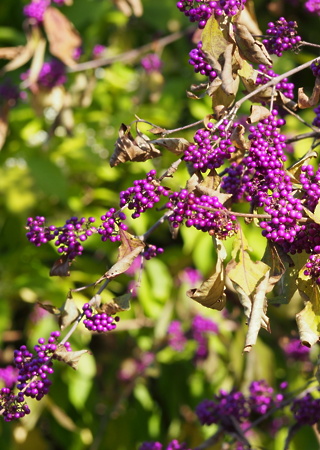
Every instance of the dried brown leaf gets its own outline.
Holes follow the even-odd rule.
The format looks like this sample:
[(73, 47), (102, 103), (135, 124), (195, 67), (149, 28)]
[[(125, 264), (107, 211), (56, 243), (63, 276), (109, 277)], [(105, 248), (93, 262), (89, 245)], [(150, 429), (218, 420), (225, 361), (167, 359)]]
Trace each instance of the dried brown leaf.
[(237, 20), (238, 23), (245, 25), (251, 34), (256, 35), (261, 35), (262, 33), (261, 29), (259, 27), (254, 9), (254, 2), (251, 0), (246, 2), (245, 7), (241, 12)]
[(109, 302), (102, 305), (100, 309), (101, 311), (106, 313), (110, 315), (113, 315), (123, 311), (127, 311), (130, 310), (131, 306), (130, 301), (132, 298), (132, 294), (133, 293), (129, 292), (113, 299)]
[(177, 155), (184, 153), (187, 148), (191, 145), (190, 142), (183, 138), (161, 138), (159, 139), (153, 140), (150, 142), (154, 145), (158, 145), (164, 147), (171, 152)]
[(61, 313), (60, 309), (50, 304), (44, 304), (40, 302), (37, 302), (37, 305), (43, 309), (51, 314), (58, 316), (62, 314)]
[(235, 37), (239, 50), (241, 56), (248, 61), (258, 64), (263, 64), (268, 66), (272, 66), (272, 61), (269, 54), (264, 46), (261, 42), (254, 39), (247, 27), (243, 24), (237, 22), (233, 24), (233, 29)]
[(249, 147), (249, 142), (245, 139), (244, 135), (245, 131), (244, 125), (238, 124), (233, 130), (231, 135), (230, 138), (231, 141), (233, 146), (240, 150), (244, 153)]
[(122, 13), (128, 17), (130, 17), (132, 14), (138, 17), (140, 17), (143, 13), (143, 7), (141, 1), (142, 0), (113, 0), (115, 4)]
[(263, 106), (257, 105), (251, 105), (250, 111), (250, 115), (247, 119), (247, 122), (250, 124), (257, 122), (266, 118), (271, 114), (270, 110)]
[(41, 37), (35, 49), (32, 60), (29, 73), (28, 78), (21, 83), (21, 88), (26, 88), (34, 84), (38, 79), (39, 74), (43, 65), (45, 53), (46, 43), (45, 39)]
[(74, 52), (81, 44), (81, 38), (79, 34), (67, 17), (57, 9), (49, 6), (44, 13), (43, 22), (44, 28), (49, 42), (51, 54), (55, 56), (65, 63), (67, 66), (71, 66), (75, 65)]
[(153, 127), (147, 131), (149, 131), (149, 132), (155, 135), (161, 135), (167, 131), (166, 129), (156, 126), (157, 127)]
[(304, 165), (308, 164), (311, 159), (316, 158), (319, 156), (315, 150), (308, 150), (305, 155), (304, 155), (296, 162), (289, 167), (286, 172), (291, 178), (294, 183), (300, 184), (301, 167)]
[(71, 261), (69, 259), (67, 255), (63, 255), (57, 260), (56, 260), (51, 269), (49, 275), (52, 276), (59, 276), (63, 277), (68, 276), (70, 275), (70, 271), (69, 269), (71, 265)]
[(123, 124), (119, 128), (119, 137), (116, 142), (114, 152), (110, 159), (110, 166), (114, 167), (121, 163), (128, 161), (137, 161), (141, 162), (157, 157), (161, 156), (161, 151), (157, 149), (149, 142), (149, 138), (145, 137), (138, 136), (134, 139), (130, 132), (130, 128)]
[[(217, 120), (221, 118), (228, 108), (234, 103), (236, 95), (227, 95), (223, 89), (221, 85), (212, 96), (212, 109), (214, 113), (214, 116)], [(239, 81), (239, 76), (237, 76), (233, 81), (234, 87), (232, 91), (236, 93), (238, 91)]]
[(73, 351), (67, 351), (63, 345), (59, 345), (57, 349), (54, 354), (54, 358), (69, 365), (70, 366), (75, 370), (77, 369), (79, 362), (80, 358), (85, 354), (91, 353), (87, 350)]
[(118, 258), (116, 263), (96, 282), (96, 284), (100, 283), (103, 279), (110, 279), (115, 277), (126, 271), (131, 265), (134, 260), (143, 250), (145, 246), (144, 242), (132, 235), (126, 231), (120, 229), (119, 233), (121, 237), (121, 244), (118, 250)]
[(223, 68), (221, 73), (222, 87), (223, 91), (229, 96), (235, 96), (238, 89), (238, 85), (234, 83), (234, 79), (233, 74), (238, 68), (235, 70), (233, 63), (233, 55), (236, 48), (234, 44), (230, 43), (226, 47), (224, 54), (224, 61)]
[(66, 300), (60, 309), (59, 325), (61, 330), (62, 330), (71, 324), (79, 317), (80, 313), (80, 312), (74, 301), (71, 296), (68, 296)]
[(17, 57), (23, 51), (25, 47), (23, 46), (18, 46), (14, 47), (4, 47), (0, 48), (0, 59), (4, 59), (11, 60)]
[(223, 262), (227, 255), (224, 247), (221, 241), (214, 238), (215, 243), (217, 251), (217, 261), (214, 273), (210, 278), (202, 283), (199, 288), (190, 289), (187, 294), (190, 298), (196, 301), (206, 307), (219, 310), (222, 310), (225, 305), (226, 299), (224, 289), (225, 291), (225, 268)]
[(287, 261), (281, 247), (276, 244), (272, 242), (268, 241), (266, 249), (262, 259), (262, 261), (270, 267), (269, 281), (268, 283), (267, 292), (270, 292), (283, 276), (286, 270), (285, 263)]
[(311, 97), (309, 97), (304, 93), (304, 89), (299, 87), (298, 92), (298, 104), (299, 108), (303, 109), (313, 107), (319, 103), (320, 95), (320, 77), (316, 77), (315, 82), (315, 83)]

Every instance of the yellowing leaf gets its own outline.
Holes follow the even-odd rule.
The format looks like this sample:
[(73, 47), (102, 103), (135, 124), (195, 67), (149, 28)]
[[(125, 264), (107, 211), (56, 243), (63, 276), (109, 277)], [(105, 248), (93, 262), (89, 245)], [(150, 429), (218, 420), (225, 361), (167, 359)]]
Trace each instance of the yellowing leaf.
[(89, 352), (88, 350), (72, 351), (67, 351), (64, 346), (60, 345), (57, 349), (54, 354), (54, 358), (58, 360), (67, 364), (76, 370), (81, 356)]
[(80, 313), (80, 312), (75, 303), (73, 299), (69, 296), (68, 296), (66, 300), (60, 309), (59, 325), (61, 329), (62, 330), (68, 326), (72, 323), (79, 317)]
[(226, 17), (224, 21), (216, 19), (213, 14), (209, 20), (208, 20), (204, 29), (201, 36), (202, 44), (202, 51), (206, 54), (208, 54), (209, 58), (213, 58), (218, 62), (220, 58), (225, 53), (226, 47), (231, 43), (228, 39), (229, 33), (229, 26), (231, 19)]
[(239, 255), (239, 263), (233, 260), (228, 263), (227, 270), (228, 275), (231, 281), (239, 285), (244, 291), (247, 295), (251, 295), (255, 290), (260, 281), (264, 278), (265, 274), (269, 271), (270, 267), (261, 261), (257, 261), (255, 262), (251, 260), (250, 256), (246, 250), (240, 250)]

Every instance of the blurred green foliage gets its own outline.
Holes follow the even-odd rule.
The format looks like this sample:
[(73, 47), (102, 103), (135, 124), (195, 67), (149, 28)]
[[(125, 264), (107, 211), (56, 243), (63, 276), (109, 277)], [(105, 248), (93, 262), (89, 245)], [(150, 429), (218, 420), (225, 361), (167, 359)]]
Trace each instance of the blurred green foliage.
[[(292, 304), (270, 310), (272, 336), (262, 331), (257, 345), (251, 355), (242, 355), (246, 327), (240, 305), (231, 295), (225, 312), (205, 310), (186, 297), (185, 292), (190, 286), (178, 281), (185, 267), (192, 266), (208, 276), (214, 267), (215, 257), (210, 236), (184, 228), (174, 242), (164, 225), (149, 241), (165, 248), (163, 256), (146, 263), (137, 297), (132, 302), (131, 310), (122, 314), (118, 331), (105, 336), (92, 336), (82, 325), (70, 339), (74, 349), (90, 348), (92, 354), (83, 356), (77, 371), (57, 363), (50, 395), (39, 402), (31, 402), (32, 414), (19, 422), (0, 424), (1, 441), (7, 450), (64, 450), (100, 449), (131, 450), (144, 440), (166, 441), (177, 437), (193, 447), (212, 434), (214, 427), (200, 429), (193, 409), (203, 399), (223, 389), (235, 388), (246, 390), (251, 380), (264, 378), (275, 388), (283, 380), (288, 381), (290, 389), (301, 387), (312, 373), (312, 365), (286, 360), (280, 344), (297, 329), (293, 317), (301, 305)], [(73, 263), (70, 279), (50, 278), (49, 271), (57, 256), (54, 246), (33, 247), (24, 236), (27, 216), (46, 216), (50, 224), (62, 225), (71, 215), (100, 217), (111, 206), (117, 207), (119, 191), (125, 189), (151, 169), (163, 172), (175, 158), (168, 152), (159, 160), (108, 167), (120, 123), (130, 124), (137, 116), (166, 128), (175, 128), (195, 121), (210, 113), (210, 102), (187, 100), (185, 92), (197, 78), (188, 65), (188, 54), (193, 46), (190, 33), (160, 50), (164, 68), (158, 77), (147, 76), (139, 64), (140, 58), (132, 62), (118, 62), (107, 67), (80, 73), (69, 73), (66, 89), (74, 99), (92, 78), (95, 84), (88, 104), (75, 106), (54, 130), (50, 106), (37, 115), (29, 95), (10, 110), (8, 138), (0, 154), (0, 296), (0, 366), (10, 365), (14, 348), (24, 343), (31, 346), (58, 327), (53, 317), (47, 315), (36, 319), (38, 301), (61, 307), (70, 288), (93, 283), (116, 260), (117, 246), (94, 238), (88, 242), (84, 255)], [(73, 5), (61, 9), (81, 33), (84, 52), (80, 61), (89, 60), (94, 44), (105, 45), (110, 56), (137, 48), (158, 38), (189, 27), (189, 23), (178, 11), (173, 0), (143, 1), (144, 13), (142, 17), (127, 17), (109, 0), (75, 0)], [(203, 365), (195, 366), (193, 359), (194, 347), (191, 341), (184, 352), (178, 353), (164, 345), (168, 324), (176, 317), (188, 326), (196, 311), (218, 322), (219, 334), (210, 338), (210, 356)], [(296, 9), (287, 1), (269, 2), (263, 0), (254, 2), (262, 30), (285, 10), (287, 18), (297, 20), (304, 40), (317, 42), (319, 19), (306, 14), (301, 3)], [(18, 1), (0, 3), (0, 47), (23, 45), (25, 41), (22, 10), (25, 2)], [(157, 352), (156, 361), (131, 385), (120, 380), (118, 374), (123, 362), (147, 351)], [(307, 444), (308, 450), (318, 449), (318, 444), (312, 430), (305, 426), (296, 436), (290, 449), (300, 449)], [(310, 50), (300, 55), (290, 54), (275, 63), (275, 71), (282, 72), (315, 55)], [(140, 234), (146, 231), (162, 213), (155, 211), (136, 222), (129, 221), (132, 233)], [(102, 295), (104, 300), (125, 293), (130, 277), (124, 275), (110, 284), (110, 289)], [(265, 244), (257, 228), (246, 234), (256, 259), (261, 258)], [(256, 443), (272, 450), (282, 449), (286, 435), (282, 432), (270, 440), (264, 435), (256, 436)], [(312, 91), (312, 71), (294, 76), (294, 83)], [(306, 131), (305, 125), (289, 117), (286, 133), (294, 135)], [(79, 307), (95, 293), (94, 287), (73, 295)], [(172, 182), (176, 189), (183, 187), (188, 175), (183, 169)], [(307, 143), (303, 141), (295, 146), (294, 159), (305, 152)], [(7, 75), (18, 84), (20, 72), (28, 69), (27, 65)], [(191, 140), (194, 129), (180, 133)], [(312, 111), (302, 114), (306, 120), (312, 121)], [(211, 449), (222, 448), (220, 443)]]

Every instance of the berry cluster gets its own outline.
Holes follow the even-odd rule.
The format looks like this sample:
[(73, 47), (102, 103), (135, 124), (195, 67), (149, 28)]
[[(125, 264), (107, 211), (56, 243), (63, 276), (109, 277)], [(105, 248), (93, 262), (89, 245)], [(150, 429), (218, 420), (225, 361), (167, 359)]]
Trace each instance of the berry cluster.
[(201, 424), (203, 425), (220, 424), (227, 430), (232, 430), (233, 428), (231, 417), (235, 418), (240, 423), (245, 421), (249, 417), (250, 411), (245, 397), (240, 391), (233, 391), (229, 393), (223, 390), (220, 390), (220, 394), (214, 396), (213, 400), (206, 399), (199, 404), (196, 408), (196, 413)]
[(95, 58), (100, 58), (102, 54), (103, 54), (106, 49), (106, 46), (100, 44), (96, 44), (98, 45), (95, 45), (92, 51), (92, 56)]
[(12, 388), (15, 383), (16, 383), (18, 374), (18, 369), (10, 365), (8, 365), (8, 366), (4, 368), (0, 368), (0, 378), (4, 383), (5, 387), (10, 388)]
[[(39, 73), (37, 81), (38, 85), (46, 89), (52, 89), (53, 87), (61, 85), (65, 83), (67, 79), (65, 65), (61, 61), (56, 59), (52, 59), (52, 60), (44, 63)], [(30, 71), (21, 74), (21, 79), (24, 80), (28, 78)]]
[[(156, 442), (155, 441), (151, 442), (144, 442), (139, 448), (139, 450), (163, 450), (163, 446), (160, 442)], [(165, 450), (189, 450), (191, 449), (187, 449), (187, 445), (184, 443), (179, 443), (178, 440), (172, 440), (165, 448)]]
[(320, 199), (320, 172), (319, 168), (315, 173), (313, 165), (307, 165), (301, 167), (300, 181), (302, 185), (302, 190), (303, 194), (302, 199), (305, 207), (309, 209), (313, 213)]
[(312, 71), (314, 76), (316, 77), (320, 76), (320, 59), (318, 59), (312, 63), (310, 67)]
[(320, 418), (320, 398), (316, 399), (312, 397), (310, 393), (308, 393), (302, 398), (294, 400), (293, 404), (291, 409), (297, 422), (301, 425), (309, 425), (311, 426), (319, 422)]
[(197, 343), (197, 347), (195, 355), (195, 360), (197, 361), (206, 359), (208, 355), (208, 333), (218, 334), (218, 327), (216, 323), (209, 319), (205, 318), (200, 315), (196, 315), (193, 319), (191, 327), (192, 337)]
[(284, 347), (284, 351), (288, 358), (290, 358), (295, 361), (305, 361), (309, 359), (310, 349), (302, 344), (300, 340), (301, 339), (291, 339)]
[(246, 2), (246, 0), (220, 0), (216, 1), (200, 0), (184, 0), (176, 2), (177, 7), (192, 22), (198, 22), (199, 29), (203, 29), (209, 19), (213, 14), (218, 17), (224, 14), (231, 17), (237, 14), (241, 10), (243, 9)]
[(173, 320), (170, 324), (168, 328), (168, 343), (170, 347), (176, 351), (180, 352), (184, 349), (187, 342), (187, 339), (183, 330), (181, 322), (177, 320)]
[(19, 91), (18, 87), (13, 84), (12, 84), (11, 80), (5, 80), (4, 82), (0, 84), (0, 98), (2, 102), (7, 102), (10, 107), (11, 107), (15, 106), (18, 100), (23, 96), (21, 92)]
[(229, 213), (227, 209), (220, 203), (217, 197), (212, 197), (205, 195), (198, 197), (193, 193), (189, 193), (185, 188), (180, 191), (172, 193), (169, 197), (169, 202), (167, 202), (166, 207), (172, 210), (172, 214), (168, 218), (174, 228), (178, 228), (184, 221), (187, 227), (194, 227), (198, 230), (205, 232), (209, 232), (210, 235), (214, 235), (221, 239), (225, 238), (232, 235), (237, 231), (238, 227), (235, 216)]
[(314, 114), (315, 112), (316, 116), (313, 121), (312, 124), (317, 127), (320, 128), (320, 105), (318, 106), (314, 109)]
[[(265, 84), (273, 78), (277, 76), (279, 76), (269, 67), (262, 64), (258, 66), (258, 70), (259, 72), (256, 79), (256, 83), (257, 85), (261, 85)], [(294, 98), (294, 84), (288, 81), (288, 78), (284, 78), (284, 79), (275, 85), (276, 89), (284, 94), (287, 98), (292, 99)]]
[(313, 13), (314, 13), (319, 16), (320, 16), (320, 4), (319, 0), (308, 0), (304, 5), (304, 6), (308, 12)]
[(149, 74), (153, 72), (160, 72), (162, 66), (162, 62), (158, 55), (155, 53), (150, 53), (141, 59), (141, 65), (145, 72)]
[(161, 247), (158, 247), (154, 245), (148, 243), (145, 249), (141, 254), (141, 255), (145, 260), (149, 260), (163, 253), (164, 251), (165, 250)]
[[(34, 346), (35, 354), (29, 351), (25, 345), (21, 346), (19, 350), (14, 350), (14, 363), (18, 373), (17, 378), (17, 383), (16, 387), (19, 391), (16, 396), (9, 388), (1, 388), (0, 407), (3, 411), (4, 418), (7, 422), (22, 417), (26, 414), (30, 413), (29, 407), (25, 402), (25, 397), (30, 397), (40, 401), (48, 392), (52, 381), (47, 377), (54, 373), (52, 359), (56, 358), (54, 354), (57, 349), (57, 341), (60, 335), (60, 331), (53, 331), (47, 341), (43, 338), (38, 338), (38, 344)], [(70, 343), (65, 343), (64, 346), (67, 351), (71, 351)]]
[(148, 209), (153, 208), (154, 204), (160, 202), (160, 195), (167, 196), (169, 192), (157, 182), (155, 178), (156, 172), (155, 170), (152, 170), (147, 174), (146, 179), (138, 180), (134, 180), (134, 186), (130, 187), (126, 190), (120, 192), (120, 207), (127, 205), (129, 210), (134, 210), (131, 217), (136, 218), (140, 217), (140, 214), (144, 212)]
[(189, 54), (190, 58), (189, 60), (189, 64), (193, 66), (195, 73), (199, 73), (202, 75), (207, 76), (209, 77), (209, 81), (211, 82), (217, 77), (217, 73), (210, 64), (206, 61), (206, 57), (203, 51), (202, 50), (202, 41), (200, 41), (197, 45), (197, 47), (191, 50)]
[(184, 154), (184, 161), (191, 162), (195, 170), (199, 170), (204, 173), (208, 170), (219, 168), (223, 163), (225, 159), (228, 159), (235, 150), (230, 139), (231, 133), (236, 126), (234, 124), (231, 130), (228, 129), (230, 125), (229, 121), (226, 118), (216, 129), (213, 123), (209, 122), (206, 129), (197, 130), (194, 136), (194, 140), (195, 144), (190, 145), (186, 150)]
[(85, 303), (82, 308), (86, 318), (83, 322), (86, 328), (90, 331), (101, 333), (107, 332), (116, 329), (116, 323), (120, 320), (118, 316), (113, 317), (105, 313), (100, 313), (94, 314), (93, 309), (89, 303)]
[(119, 228), (125, 231), (128, 229), (127, 225), (123, 222), (126, 218), (125, 214), (121, 212), (117, 212), (115, 208), (111, 208), (105, 214), (101, 216), (102, 225), (97, 230), (99, 235), (101, 236), (101, 240), (104, 242), (108, 240), (112, 242), (120, 241), (121, 239), (119, 232)]
[(270, 54), (274, 54), (280, 57), (283, 52), (291, 49), (296, 50), (300, 41), (301, 41), (301, 37), (297, 33), (297, 23), (293, 21), (286, 22), (288, 21), (283, 17), (282, 17), (274, 23), (272, 22), (268, 23), (268, 27), (265, 33), (270, 36), (268, 39), (264, 39), (263, 43)]
[(319, 286), (320, 284), (320, 254), (319, 253), (310, 255), (305, 266), (304, 275), (310, 277), (315, 280), (315, 281)]
[(23, 13), (26, 17), (34, 19), (37, 23), (41, 23), (43, 21), (43, 17), (45, 12), (47, 8), (50, 4), (50, 0), (33, 0), (32, 2), (23, 7)]
[(272, 387), (264, 380), (260, 380), (258, 381), (254, 381), (250, 384), (249, 389), (250, 394), (248, 398), (248, 403), (252, 414), (264, 415), (267, 412), (279, 402), (283, 401), (284, 397), (281, 393), (274, 395), (274, 391)]

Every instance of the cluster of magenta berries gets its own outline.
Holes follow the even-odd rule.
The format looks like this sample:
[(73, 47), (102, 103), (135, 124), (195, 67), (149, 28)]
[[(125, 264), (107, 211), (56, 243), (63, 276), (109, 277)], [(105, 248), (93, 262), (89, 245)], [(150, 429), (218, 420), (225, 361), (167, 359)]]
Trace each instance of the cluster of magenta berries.
[(3, 411), (2, 414), (5, 421), (8, 422), (21, 418), (30, 413), (29, 406), (25, 402), (23, 393), (14, 394), (9, 387), (3, 387), (0, 391), (0, 410)]
[(314, 76), (316, 77), (320, 76), (320, 59), (318, 59), (312, 63), (310, 67), (312, 71)]
[(154, 441), (148, 442), (144, 442), (139, 448), (139, 450), (190, 450), (192, 449), (188, 449), (186, 444), (185, 443), (181, 443), (177, 440), (173, 440), (164, 448), (162, 444), (159, 442)]
[(185, 16), (189, 18), (190, 22), (198, 22), (199, 29), (203, 29), (209, 19), (213, 14), (217, 17), (221, 16), (224, 14), (231, 17), (237, 14), (241, 10), (243, 9), (246, 2), (246, 0), (220, 0), (216, 1), (200, 0), (184, 0), (182, 1), (178, 1), (176, 5), (179, 10), (184, 13)]
[[(44, 14), (46, 10), (51, 3), (51, 0), (32, 0), (32, 1), (23, 8), (23, 13), (26, 17), (34, 19), (38, 24), (42, 23)], [(64, 4), (66, 0), (52, 0), (55, 3), (60, 6)]]
[(209, 81), (211, 82), (217, 77), (217, 73), (209, 63), (207, 62), (206, 57), (203, 51), (202, 50), (202, 41), (200, 41), (197, 45), (197, 47), (191, 50), (189, 54), (190, 58), (189, 60), (189, 64), (193, 66), (195, 73), (199, 73), (202, 75), (209, 77)]
[(216, 129), (211, 121), (208, 123), (206, 129), (197, 130), (194, 136), (194, 144), (191, 144), (186, 150), (183, 157), (185, 161), (192, 163), (194, 169), (203, 172), (218, 168), (222, 165), (225, 160), (229, 158), (235, 150), (230, 138), (231, 132), (228, 128), (230, 124), (226, 118)]
[(118, 316), (113, 317), (105, 313), (100, 313), (94, 314), (92, 306), (88, 303), (85, 303), (82, 308), (86, 319), (82, 320), (85, 326), (89, 331), (91, 331), (99, 333), (103, 333), (114, 330), (116, 327), (116, 323), (120, 320)]
[(292, 50), (296, 50), (300, 41), (301, 41), (301, 37), (297, 33), (297, 23), (294, 21), (288, 21), (283, 17), (282, 17), (274, 23), (272, 22), (268, 23), (268, 27), (265, 33), (268, 35), (268, 39), (264, 39), (263, 43), (270, 54), (274, 54), (280, 57), (284, 51)]
[(314, 254), (310, 255), (305, 265), (304, 275), (310, 277), (315, 280), (315, 281), (319, 286), (320, 284), (320, 254), (316, 253), (318, 254)]
[(120, 191), (120, 207), (127, 205), (129, 210), (133, 210), (132, 217), (137, 218), (144, 212), (148, 209), (154, 208), (152, 207), (161, 200), (161, 195), (166, 196), (168, 195), (168, 191), (155, 180), (156, 170), (152, 170), (146, 175), (146, 179), (136, 180), (134, 182), (134, 186), (130, 187), (124, 191)]
[(294, 401), (291, 409), (297, 422), (301, 425), (307, 425), (312, 426), (320, 421), (320, 398), (315, 398), (309, 393), (303, 397)]
[[(275, 73), (271, 68), (271, 66), (269, 67), (262, 64), (258, 66), (258, 70), (259, 72), (256, 79), (256, 83), (257, 85), (261, 85), (265, 84), (273, 78), (274, 78), (279, 75)], [(284, 79), (275, 85), (276, 89), (285, 95), (287, 98), (292, 99), (294, 98), (294, 84), (288, 81), (288, 78), (284, 78)]]
[(312, 123), (315, 126), (319, 128), (320, 128), (320, 105), (318, 105), (315, 109), (314, 107), (314, 112), (316, 116), (315, 117)]
[(165, 250), (161, 247), (157, 247), (156, 245), (151, 244), (147, 244), (146, 248), (144, 250), (141, 255), (142, 255), (145, 260), (149, 260), (163, 253), (164, 251)]
[(200, 231), (207, 232), (211, 235), (216, 235), (220, 240), (232, 235), (237, 231), (238, 227), (235, 216), (229, 213), (225, 207), (220, 203), (217, 197), (212, 197), (205, 195), (198, 197), (193, 193), (189, 193), (185, 188), (180, 191), (172, 193), (165, 207), (173, 211), (168, 218), (173, 228), (177, 228), (184, 223), (188, 227), (194, 227)]
[(119, 232), (120, 229), (126, 231), (129, 227), (123, 222), (126, 218), (126, 215), (122, 212), (117, 212), (115, 208), (110, 208), (105, 214), (101, 216), (102, 225), (97, 229), (98, 233), (101, 237), (102, 242), (109, 240), (112, 242), (120, 241), (121, 239)]
[(319, 201), (320, 197), (320, 172), (318, 169), (315, 173), (313, 165), (307, 165), (301, 167), (300, 181), (302, 185), (303, 195), (302, 199), (303, 199), (304, 206), (313, 212)]

